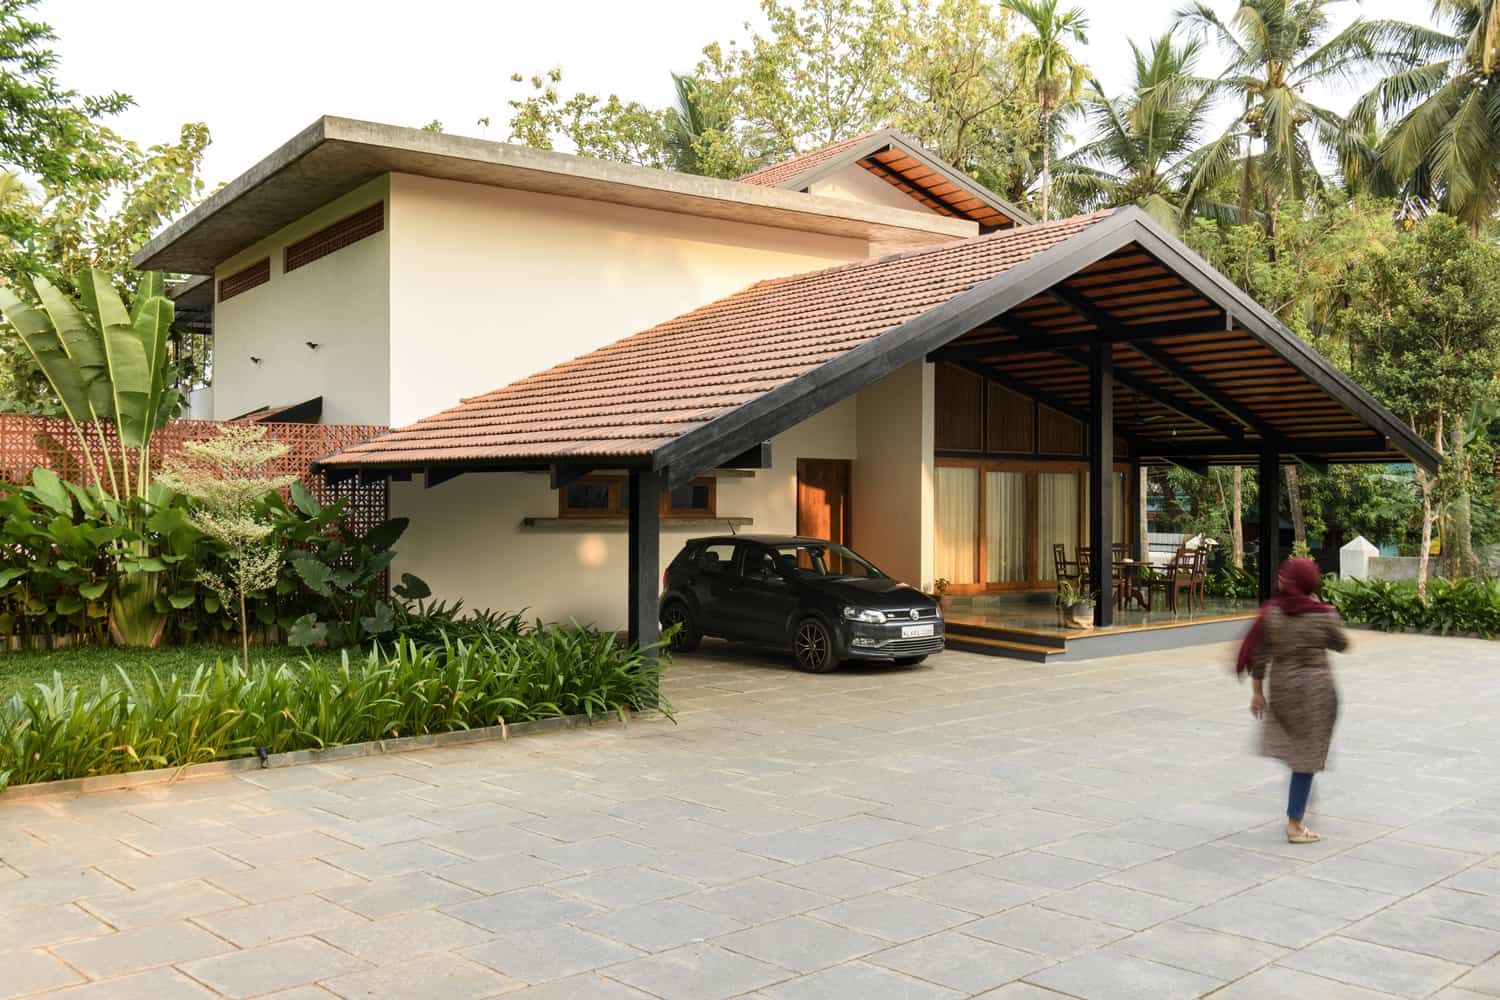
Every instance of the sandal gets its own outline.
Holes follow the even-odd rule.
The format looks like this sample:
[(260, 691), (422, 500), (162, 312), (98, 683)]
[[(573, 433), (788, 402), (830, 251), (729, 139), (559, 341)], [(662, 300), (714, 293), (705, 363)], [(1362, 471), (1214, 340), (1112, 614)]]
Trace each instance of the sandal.
[(1299, 832), (1287, 834), (1287, 842), (1291, 844), (1309, 844), (1319, 842), (1324, 838), (1320, 835), (1304, 827)]

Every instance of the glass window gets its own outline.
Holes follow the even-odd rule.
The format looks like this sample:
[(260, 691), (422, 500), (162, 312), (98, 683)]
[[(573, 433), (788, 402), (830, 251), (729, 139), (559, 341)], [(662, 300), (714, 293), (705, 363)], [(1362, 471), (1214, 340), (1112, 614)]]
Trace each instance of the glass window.
[[(559, 491), (559, 515), (565, 517), (623, 517), (629, 514), (630, 502), (626, 476), (592, 476), (576, 481)], [(669, 493), (662, 492), (659, 509), (663, 517), (716, 517), (716, 484), (712, 477), (695, 480)]]
[(1043, 472), (1037, 474), (1037, 579), (1052, 580), (1056, 578), (1052, 545), (1060, 543), (1065, 545), (1069, 560), (1076, 559), (1079, 542), (1079, 474), (1072, 472), (1059, 473)]
[(985, 475), (985, 546), (986, 566), (985, 581), (990, 582), (1025, 582), (1026, 578), (1025, 554), (1027, 538), (1026, 495), (1026, 474), (1022, 472), (988, 471)]
[(620, 502), (626, 492), (623, 479), (588, 478), (571, 483), (560, 492), (560, 513), (565, 516), (608, 516), (616, 514), (622, 510)]
[(779, 546), (770, 551), (774, 554), (774, 563), (781, 571), (816, 577), (849, 577), (878, 579), (886, 576), (881, 571), (846, 547), (833, 543), (799, 543)]
[(714, 543), (703, 546), (697, 557), (700, 569), (709, 572), (725, 572), (731, 569), (733, 565), (735, 546), (731, 543)]
[(688, 515), (711, 516), (714, 511), (714, 484), (713, 480), (704, 479), (694, 481), (669, 493), (665, 514), (670, 515)]
[(953, 584), (969, 584), (977, 582), (978, 528), (978, 469), (970, 467), (939, 466), (936, 471), (936, 546), (934, 561), (934, 575)]

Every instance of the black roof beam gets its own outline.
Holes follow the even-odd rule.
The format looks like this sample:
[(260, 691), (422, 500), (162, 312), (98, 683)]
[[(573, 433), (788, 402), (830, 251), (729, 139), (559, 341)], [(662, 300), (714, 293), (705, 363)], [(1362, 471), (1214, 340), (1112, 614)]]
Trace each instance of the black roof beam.
[[(1264, 446), (1289, 456), (1311, 456), (1333, 454), (1381, 453), (1395, 450), (1387, 440), (1381, 437), (1361, 436), (1342, 438), (1279, 438), (1264, 442)], [(1213, 442), (1165, 441), (1143, 437), (1139, 454), (1143, 457), (1171, 460), (1180, 457), (1218, 457), (1225, 454), (1240, 454), (1234, 448)], [(1263, 445), (1257, 444), (1244, 454), (1252, 454)]]
[(1276, 431), (1248, 407), (1229, 396), (1207, 379), (1173, 357), (1168, 352), (1156, 345), (1147, 343), (1134, 343), (1130, 346), (1144, 357), (1202, 398), (1262, 437), (1270, 438), (1276, 436)]

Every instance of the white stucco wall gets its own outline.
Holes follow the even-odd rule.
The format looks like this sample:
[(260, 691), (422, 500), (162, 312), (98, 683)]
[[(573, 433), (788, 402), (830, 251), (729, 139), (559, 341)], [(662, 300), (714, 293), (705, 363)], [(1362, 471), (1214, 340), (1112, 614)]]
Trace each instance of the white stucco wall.
[(844, 168), (814, 182), (807, 190), (811, 194), (895, 208), (930, 213), (931, 209), (857, 164), (850, 164)]
[(868, 254), (868, 242), (408, 175), (391, 175), (391, 368), (395, 374), (390, 423), (400, 426), (449, 406), (462, 398), (495, 389), (766, 279), (861, 259)]
[[(215, 271), (215, 282), (269, 255), (271, 281), (215, 305), (213, 418), (225, 420), (266, 405), (287, 405), (322, 395), (324, 423), (386, 424), (390, 419), (389, 306), (390, 273), (389, 202), (386, 178), (370, 182), (229, 259)], [(283, 272), (285, 246), (382, 199), (387, 201), (387, 229), (287, 273)]]
[[(627, 535), (623, 524), (609, 531), (523, 527), (523, 517), (556, 517), (559, 503), (546, 474), (502, 473), (462, 476), (429, 490), (418, 481), (391, 484), (391, 514), (412, 519), (399, 547), (394, 573), (410, 572), (424, 579), (440, 600), (462, 598), (467, 606), (511, 610), (527, 607), (531, 616), (558, 621), (576, 620), (613, 628), (624, 627), (627, 607)], [(750, 516), (755, 524), (740, 530), (749, 533), (794, 533), (796, 526), (796, 467), (798, 458), (856, 459), (859, 396), (828, 409), (772, 440), (772, 469), (757, 471), (753, 477), (720, 477), (717, 490), (717, 510), (721, 516)], [(670, 519), (662, 520), (660, 563), (663, 570), (689, 537), (725, 532), (723, 527), (673, 527)]]
[(860, 392), (856, 423), (856, 443), (858, 458), (853, 467), (853, 547), (893, 576), (919, 588), (933, 580), (934, 522), (934, 366), (920, 361), (907, 366)]

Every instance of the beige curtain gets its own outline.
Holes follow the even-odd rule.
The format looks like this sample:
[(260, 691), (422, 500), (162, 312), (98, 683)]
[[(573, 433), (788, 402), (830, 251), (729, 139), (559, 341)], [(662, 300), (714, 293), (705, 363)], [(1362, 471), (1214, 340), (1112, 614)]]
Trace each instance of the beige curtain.
[(986, 582), (1013, 582), (1026, 580), (1025, 554), (1026, 542), (1026, 474), (1021, 472), (991, 472), (986, 473), (985, 494)]
[(971, 468), (939, 466), (936, 471), (936, 548), (934, 562), (934, 574), (952, 584), (976, 583), (978, 539), (978, 498), (979, 470)]
[(1073, 472), (1059, 473), (1038, 473), (1037, 547), (1038, 579), (1051, 580), (1056, 577), (1053, 559), (1053, 545), (1060, 542), (1066, 545), (1069, 560), (1075, 559), (1079, 538), (1079, 475)]

